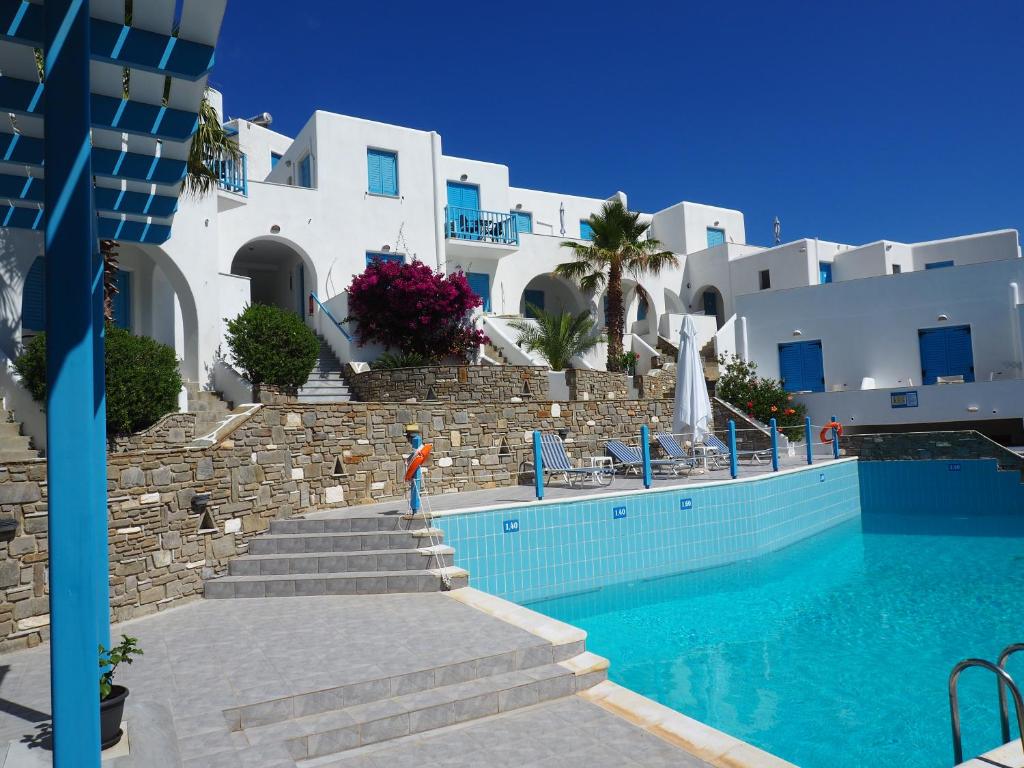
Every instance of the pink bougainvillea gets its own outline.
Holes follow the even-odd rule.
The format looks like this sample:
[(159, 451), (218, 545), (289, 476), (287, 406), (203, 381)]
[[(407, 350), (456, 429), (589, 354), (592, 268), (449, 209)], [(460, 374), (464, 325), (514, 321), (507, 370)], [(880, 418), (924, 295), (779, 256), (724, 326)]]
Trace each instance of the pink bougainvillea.
[(372, 261), (363, 273), (354, 277), (348, 288), (349, 320), (356, 324), (359, 338), (364, 342), (377, 342), (406, 353), (416, 353), (433, 360), (455, 357), (465, 359), (472, 356), (479, 345), (488, 341), (486, 335), (471, 323), (471, 312), (482, 304), (482, 299), (473, 292), (464, 274), (460, 271), (446, 276), (418, 261), (403, 263), (379, 260)]

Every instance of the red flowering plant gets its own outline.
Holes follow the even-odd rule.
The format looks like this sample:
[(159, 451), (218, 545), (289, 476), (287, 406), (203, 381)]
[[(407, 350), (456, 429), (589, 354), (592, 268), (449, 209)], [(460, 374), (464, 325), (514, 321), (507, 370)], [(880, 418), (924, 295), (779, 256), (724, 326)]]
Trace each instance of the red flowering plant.
[(403, 263), (375, 259), (361, 274), (354, 277), (348, 288), (348, 321), (355, 323), (360, 342), (376, 342), (407, 355), (415, 355), (433, 362), (454, 358), (464, 361), (474, 356), (479, 346), (489, 340), (483, 332), (474, 326), (471, 318), (473, 310), (482, 305), (482, 299), (473, 292), (464, 274), (460, 271), (445, 275), (418, 261)]
[(778, 380), (758, 377), (756, 373), (756, 363), (742, 360), (734, 355), (727, 357), (723, 354), (719, 359), (721, 374), (715, 388), (716, 395), (753, 418), (765, 424), (772, 418), (776, 419), (778, 427), (792, 440), (801, 440), (804, 436), (803, 422), (806, 414), (806, 407), (793, 401), (793, 397), (785, 391)]

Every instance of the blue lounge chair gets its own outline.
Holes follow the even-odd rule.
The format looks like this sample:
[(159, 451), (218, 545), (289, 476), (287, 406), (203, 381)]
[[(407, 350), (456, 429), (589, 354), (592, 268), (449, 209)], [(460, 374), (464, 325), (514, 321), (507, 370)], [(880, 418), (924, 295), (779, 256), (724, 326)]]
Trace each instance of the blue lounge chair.
[[(613, 467), (617, 470), (622, 470), (627, 476), (631, 470), (639, 475), (642, 471), (643, 461), (640, 449), (628, 445), (618, 440), (610, 440), (606, 442), (606, 450), (613, 460)], [(670, 458), (668, 459), (652, 459), (650, 463), (653, 470), (662, 469), (677, 475), (680, 469), (693, 467), (693, 460), (686, 459), (682, 460)]]
[(660, 432), (655, 435), (658, 443), (665, 455), (680, 465), (692, 470), (699, 465), (699, 459), (690, 455), (679, 443), (675, 436), (670, 433)]
[[(575, 467), (566, 452), (562, 439), (557, 434), (542, 433), (541, 438), (541, 451), (542, 473), (546, 479), (554, 475), (562, 475), (568, 485), (573, 486), (577, 481), (584, 482), (590, 480), (598, 485), (605, 486), (611, 484), (614, 473), (613, 468), (605, 466), (591, 467)], [(534, 467), (533, 462), (529, 460), (523, 464), (524, 469)]]
[[(729, 447), (713, 433), (707, 433), (702, 441), (708, 453), (709, 458), (713, 457), (716, 463), (728, 463), (730, 455)], [(758, 450), (737, 450), (737, 461), (748, 458), (759, 464), (771, 459), (771, 449), (760, 449)]]

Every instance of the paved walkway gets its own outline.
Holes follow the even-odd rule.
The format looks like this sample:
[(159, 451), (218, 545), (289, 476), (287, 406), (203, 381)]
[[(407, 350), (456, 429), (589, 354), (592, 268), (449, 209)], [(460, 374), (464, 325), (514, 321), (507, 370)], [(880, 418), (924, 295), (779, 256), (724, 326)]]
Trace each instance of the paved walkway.
[[(546, 644), (539, 637), (438, 593), (199, 601), (159, 614), (113, 626), (114, 638), (124, 633), (137, 637), (146, 654), (118, 675), (118, 681), (132, 688), (130, 700), (155, 700), (171, 711), (183, 768), (293, 768), (296, 764), (281, 744), (250, 744), (244, 731), (231, 731), (223, 710), (337, 686), (373, 685), (385, 677), (397, 682), (422, 670), (510, 652), (523, 652)], [(673, 766), (706, 768), (706, 764), (581, 698), (573, 696), (533, 707), (370, 747), (338, 757), (304, 761), (299, 765), (378, 766), (561, 766)], [(0, 765), (4, 765), (3, 745), (10, 741), (31, 744), (35, 763), (49, 765), (48, 753), (42, 746), (49, 731), (49, 684), (48, 645), (0, 656)]]

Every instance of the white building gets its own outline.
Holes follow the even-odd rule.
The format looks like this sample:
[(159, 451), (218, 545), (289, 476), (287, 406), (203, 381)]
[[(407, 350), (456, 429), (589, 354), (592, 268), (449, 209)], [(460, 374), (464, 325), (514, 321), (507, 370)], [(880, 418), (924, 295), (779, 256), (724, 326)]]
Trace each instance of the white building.
[[(507, 166), (444, 155), (439, 134), (322, 112), (316, 112), (293, 140), (248, 120), (231, 121), (246, 160), (243, 169), (226, 168), (220, 191), (203, 199), (182, 199), (166, 243), (121, 246), (122, 288), (118, 322), (176, 347), (185, 378), (219, 389), (233, 388), (220, 357), (224, 322), (251, 301), (272, 303), (303, 314), (344, 361), (372, 361), (382, 350), (356, 347), (321, 308), (338, 318), (346, 316), (344, 288), (371, 258), (417, 259), (447, 273), (462, 269), (485, 302), (480, 321), (497, 349), (511, 363), (541, 363), (516, 347), (505, 317), (524, 314), (527, 301), (551, 310), (600, 312), (602, 297), (587, 295), (551, 272), (570, 255), (560, 242), (587, 237), (586, 219), (607, 200), (511, 187)], [(911, 245), (885, 241), (858, 247), (809, 239), (768, 248), (747, 245), (742, 212), (684, 202), (648, 215), (652, 235), (680, 257), (680, 267), (625, 285), (627, 348), (639, 353), (642, 373), (657, 355), (658, 336), (676, 341), (683, 314), (695, 314), (703, 340), (757, 362), (762, 375), (779, 376), (806, 401), (816, 424), (832, 413), (857, 426), (998, 420), (998, 434), (1019, 435), (1024, 405), (1020, 292), (1024, 274), (1016, 232), (1006, 231)], [(0, 355), (12, 358), (26, 335), (41, 325), (41, 237), (31, 231), (3, 230), (4, 283), (0, 291)], [(892, 394), (914, 389), (918, 408), (891, 408)], [(601, 347), (576, 364), (604, 367)], [(932, 382), (963, 375), (964, 384), (932, 387)], [(923, 370), (921, 348), (935, 358)], [(964, 327), (971, 363), (964, 365)]]

